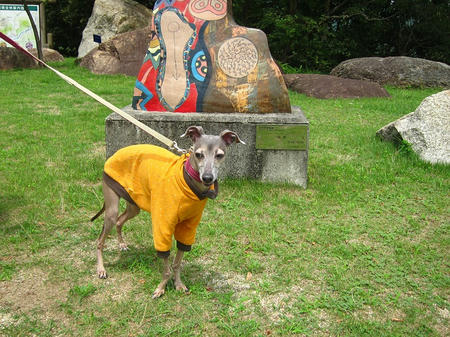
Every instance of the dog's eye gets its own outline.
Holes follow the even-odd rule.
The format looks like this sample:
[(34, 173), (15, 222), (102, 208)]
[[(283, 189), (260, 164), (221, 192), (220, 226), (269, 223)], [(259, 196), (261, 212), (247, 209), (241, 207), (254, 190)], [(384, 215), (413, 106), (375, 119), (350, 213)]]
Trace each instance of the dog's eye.
[(204, 158), (204, 157), (203, 153), (199, 152), (196, 152), (195, 155), (198, 160), (199, 158), (199, 160)]
[(216, 159), (220, 160), (224, 158), (224, 154), (223, 153), (219, 153), (217, 154), (216, 155)]

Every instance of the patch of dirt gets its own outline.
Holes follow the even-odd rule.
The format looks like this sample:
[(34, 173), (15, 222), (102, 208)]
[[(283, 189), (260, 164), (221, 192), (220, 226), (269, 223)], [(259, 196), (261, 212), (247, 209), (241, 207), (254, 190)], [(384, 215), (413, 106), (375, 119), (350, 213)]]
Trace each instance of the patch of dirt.
[(94, 157), (100, 157), (105, 158), (106, 156), (106, 146), (104, 142), (96, 142), (98, 143), (94, 143), (90, 151), (90, 154)]
[(61, 115), (61, 110), (56, 106), (51, 106), (50, 108), (47, 106), (38, 104), (38, 105), (35, 106), (36, 112), (43, 113), (50, 115), (56, 115), (54, 116)]
[[(283, 292), (265, 296), (260, 295), (260, 302), (262, 310), (267, 316), (269, 318), (275, 323), (281, 321), (284, 317), (289, 318), (294, 318), (295, 313), (293, 307), (299, 299), (302, 297), (309, 301), (314, 301), (316, 296), (321, 290), (321, 286), (310, 280), (299, 280), (298, 284), (295, 285)], [(321, 316), (326, 315), (324, 311)]]
[(92, 182), (84, 180), (79, 180), (75, 183), (82, 187), (91, 188), (95, 188), (95, 189), (102, 185), (102, 183), (100, 179), (98, 182)]
[(131, 295), (139, 285), (139, 281), (133, 278), (130, 273), (119, 273), (115, 272), (117, 273), (112, 274), (111, 273), (107, 279), (99, 279), (96, 274), (93, 274), (91, 279), (93, 284), (97, 287), (97, 291), (89, 297), (89, 301), (98, 304), (102, 306), (106, 305), (112, 301), (115, 302), (121, 302), (133, 296)]
[[(202, 276), (207, 282), (207, 288), (216, 292), (233, 292), (234, 301), (241, 304), (246, 309), (239, 313), (249, 319), (253, 319), (262, 320), (258, 313), (260, 310), (270, 324), (279, 324), (286, 318), (290, 319), (294, 318), (298, 311), (295, 307), (300, 298), (304, 298), (308, 302), (314, 302), (318, 294), (322, 292), (324, 287), (319, 281), (305, 280), (298, 280), (296, 284), (280, 292), (269, 294), (259, 294), (254, 289), (254, 284), (259, 281), (257, 277), (245, 275), (233, 272), (226, 272), (218, 271), (213, 262), (213, 257), (210, 256), (201, 258), (189, 263), (190, 264), (199, 264), (203, 266), (205, 271)], [(312, 314), (320, 328), (325, 331), (329, 328), (330, 322), (332, 321), (328, 314), (323, 310), (315, 310)]]
[(330, 161), (330, 165), (336, 166), (337, 165), (341, 165), (341, 164), (350, 162), (356, 159), (357, 159), (357, 155), (353, 154), (337, 154), (335, 157), (335, 158)]
[(450, 311), (446, 308), (440, 308), (435, 305), (435, 306), (437, 313), (437, 324), (434, 325), (434, 328), (438, 331), (441, 336), (449, 336), (450, 334), (449, 322), (450, 318)]
[(0, 330), (8, 327), (17, 323), (12, 314), (10, 313), (1, 313), (0, 311)]
[(49, 168), (54, 168), (58, 167), (59, 163), (56, 163), (50, 160), (48, 160), (45, 164), (46, 167)]
[(357, 237), (352, 238), (346, 241), (347, 244), (354, 245), (362, 245), (366, 247), (373, 248), (379, 248), (379, 245), (374, 241), (369, 238), (367, 233), (363, 233), (363, 234)]
[[(20, 271), (11, 281), (0, 282), (0, 306), (10, 308), (14, 312), (27, 314), (33, 312), (34, 316), (43, 310), (47, 311), (44, 315), (43, 320), (51, 318), (55, 320), (63, 320), (64, 316), (59, 308), (59, 306), (65, 295), (69, 286), (66, 281), (60, 279), (58, 283), (50, 282), (48, 273), (37, 267), (32, 268)], [(3, 314), (3, 320), (10, 325), (19, 323), (13, 321), (13, 317)], [(50, 311), (51, 315), (47, 312)]]
[(442, 308), (437, 307), (437, 311), (439, 316), (440, 317), (447, 320), (450, 319), (450, 311), (446, 308), (440, 309)]
[(220, 273), (216, 271), (208, 271), (203, 275), (208, 281), (207, 287), (217, 292), (226, 292), (231, 291), (236, 294), (245, 291), (251, 290), (251, 282), (246, 279), (246, 275), (242, 275), (237, 273), (229, 272)]
[(281, 321), (285, 317), (289, 318), (293, 318), (294, 316), (291, 312), (287, 310), (293, 303), (295, 299), (291, 297), (288, 293), (279, 293), (271, 295), (265, 296), (261, 296), (260, 301), (261, 306), (263, 311), (266, 315), (273, 323), (277, 323)]
[[(51, 320), (58, 322), (59, 328), (75, 329), (77, 322), (63, 308), (68, 305), (76, 307), (80, 305), (77, 294), (71, 294), (71, 290), (76, 286), (84, 286), (90, 284), (95, 287), (95, 291), (81, 301), (89, 307), (104, 306), (108, 303), (116, 303), (127, 300), (142, 284), (138, 280), (134, 279), (131, 273), (117, 271), (111, 274), (107, 280), (99, 280), (96, 274), (95, 242), (84, 241), (80, 244), (72, 245), (69, 250), (67, 245), (56, 245), (36, 254), (32, 258), (28, 257), (30, 267), (25, 266), (14, 274), (12, 280), (0, 282), (0, 312), (0, 332), (4, 328), (21, 324), (22, 315), (26, 315), (43, 323)], [(121, 258), (116, 239), (110, 239), (107, 251), (115, 251), (108, 258), (106, 265), (114, 263)], [(48, 261), (60, 261), (61, 265), (44, 265), (40, 263), (35, 266), (31, 265), (31, 261)], [(70, 240), (80, 241), (80, 237), (74, 233)], [(108, 317), (108, 308), (102, 313)], [(25, 262), (25, 256), (21, 261)]]
[(368, 306), (367, 305), (364, 309), (358, 310), (357, 310), (352, 313), (355, 318), (355, 319), (362, 320), (368, 320), (370, 321), (377, 320), (375, 316), (375, 314), (372, 307)]

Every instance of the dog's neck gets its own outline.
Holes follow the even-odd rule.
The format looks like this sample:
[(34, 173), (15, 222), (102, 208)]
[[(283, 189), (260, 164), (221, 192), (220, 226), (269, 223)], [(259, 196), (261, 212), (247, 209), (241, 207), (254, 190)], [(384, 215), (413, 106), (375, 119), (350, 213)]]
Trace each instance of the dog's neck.
[(199, 174), (198, 169), (195, 168), (196, 164), (192, 165), (191, 157), (185, 162), (183, 171), (185, 180), (188, 185), (191, 189), (197, 196), (201, 200), (206, 198), (215, 199), (218, 193), (218, 184), (216, 180), (214, 183), (214, 190), (210, 190), (210, 186), (204, 185), (201, 179)]

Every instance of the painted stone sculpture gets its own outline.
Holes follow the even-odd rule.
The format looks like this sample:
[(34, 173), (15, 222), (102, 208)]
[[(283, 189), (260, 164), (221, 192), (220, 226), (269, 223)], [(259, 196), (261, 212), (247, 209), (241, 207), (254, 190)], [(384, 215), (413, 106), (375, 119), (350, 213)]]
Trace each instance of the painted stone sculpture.
[(266, 37), (262, 31), (238, 26), (231, 17), (231, 0), (221, 0), (157, 0), (154, 7), (151, 31), (151, 41), (136, 81), (132, 105), (134, 109), (149, 111), (199, 112), (282, 113), (291, 112), (288, 94), (281, 72), (271, 57)]

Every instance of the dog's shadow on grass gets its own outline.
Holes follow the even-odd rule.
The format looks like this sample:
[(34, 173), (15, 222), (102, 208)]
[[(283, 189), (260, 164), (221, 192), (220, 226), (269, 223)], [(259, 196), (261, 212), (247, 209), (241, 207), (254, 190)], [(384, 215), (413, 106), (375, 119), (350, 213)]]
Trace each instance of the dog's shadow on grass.
[[(142, 273), (147, 277), (155, 278), (159, 280), (163, 269), (162, 259), (157, 256), (156, 251), (152, 248), (130, 246), (128, 250), (117, 252), (109, 252), (105, 263), (105, 267), (110, 270)], [(220, 272), (217, 268), (196, 262), (196, 259), (184, 260), (182, 267), (182, 278), (186, 283), (189, 288), (195, 288), (211, 292), (225, 293), (234, 291), (233, 281), (229, 275)], [(119, 254), (120, 256), (114, 259), (114, 254)], [(174, 256), (172, 251), (171, 262)]]
[[(23, 223), (21, 222), (19, 216), (23, 215), (25, 216), (24, 212), (20, 212), (18, 216), (13, 220), (18, 220), (22, 224), (9, 225), (13, 212), (17, 209), (24, 207), (24, 199), (22, 196), (10, 194), (2, 195), (0, 199), (1, 200), (0, 205), (0, 220), (4, 225), (2, 226), (5, 234), (11, 234), (19, 232), (24, 231)], [(18, 221), (13, 221), (16, 223)]]
[(158, 272), (162, 268), (162, 264), (159, 260), (154, 250), (150, 248), (129, 246), (128, 250), (120, 251), (118, 250), (113, 252), (109, 252), (108, 256), (105, 259), (105, 266), (111, 268), (118, 270), (125, 271), (142, 271), (146, 273), (151, 271), (152, 272)]
[(208, 292), (219, 293), (233, 293), (240, 287), (236, 287), (235, 282), (232, 276), (225, 272), (222, 272), (217, 265), (208, 266), (193, 260), (183, 267), (183, 275), (186, 282), (201, 288)]

